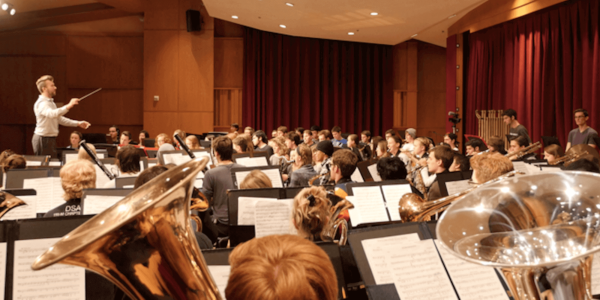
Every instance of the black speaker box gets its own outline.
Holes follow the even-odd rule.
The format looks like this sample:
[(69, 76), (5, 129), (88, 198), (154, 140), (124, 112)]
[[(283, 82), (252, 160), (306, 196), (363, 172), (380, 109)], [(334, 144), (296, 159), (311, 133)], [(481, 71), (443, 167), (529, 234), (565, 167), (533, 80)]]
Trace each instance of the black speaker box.
[(187, 10), (186, 13), (187, 27), (187, 31), (189, 32), (196, 31), (200, 31), (201, 29), (201, 16), (200, 11), (194, 10)]

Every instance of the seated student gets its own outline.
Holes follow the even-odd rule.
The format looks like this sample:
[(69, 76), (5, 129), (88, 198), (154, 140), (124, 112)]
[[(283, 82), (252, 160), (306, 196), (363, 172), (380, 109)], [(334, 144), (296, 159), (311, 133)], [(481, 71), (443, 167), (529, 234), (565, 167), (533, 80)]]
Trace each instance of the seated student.
[(421, 178), (423, 179), (423, 183), (428, 189), (434, 181), (436, 176), (430, 176), (424, 168), (418, 169), (427, 165), (428, 151), (430, 144), (429, 139), (424, 137), (418, 137), (413, 142), (413, 153), (402, 153), (399, 157), (405, 164), (407, 168), (408, 178), (416, 183), (417, 180), (420, 180), (417, 175), (417, 172), (421, 172)]
[[(91, 161), (94, 163), (93, 159), (90, 157), (86, 150), (82, 147), (81, 147), (78, 152), (78, 159), (83, 159)], [(95, 154), (97, 155), (97, 153), (94, 145), (92, 144), (86, 143), (87, 147)]]
[(331, 140), (332, 137), (330, 131), (326, 129), (325, 130), (321, 130), (318, 134), (318, 138), (319, 142), (322, 141), (329, 140), (327, 141)]
[(4, 172), (14, 169), (25, 169), (26, 167), (26, 159), (21, 155), (16, 154), (12, 154), (5, 160), (3, 166)]
[(73, 149), (79, 149), (79, 144), (83, 139), (83, 135), (78, 131), (73, 131), (70, 136), (70, 145), (66, 148)]
[(171, 144), (172, 146), (172, 139), (167, 134), (163, 133), (162, 133), (158, 135), (155, 140), (155, 148), (159, 148), (164, 144)]
[(268, 145), (268, 140), (265, 132), (261, 130), (257, 130), (259, 131), (254, 132), (252, 138), (252, 142), (255, 147), (255, 151), (267, 152), (267, 158), (271, 159), (270, 158), (274, 153), (274, 151), (272, 147)]
[[(531, 153), (524, 155), (516, 153), (530, 145), (529, 144), (529, 142), (525, 136), (517, 136), (517, 137), (511, 140), (510, 143), (509, 153), (514, 154), (509, 156), (510, 161), (511, 160), (521, 160), (519, 161), (528, 160), (536, 160), (536, 158), (535, 153)], [(518, 156), (521, 155), (521, 157)]]
[(390, 180), (402, 180), (406, 179), (407, 173), (405, 164), (397, 157), (384, 157), (377, 162), (377, 171), (379, 175), (383, 181)]
[(244, 136), (239, 136), (233, 139), (233, 147), (237, 154), (238, 153), (253, 153), (253, 145), (250, 143), (248, 141)]
[(157, 152), (158, 165), (165, 165), (164, 156), (162, 155), (163, 153), (168, 151), (172, 151), (176, 150), (171, 143), (163, 143), (159, 148)]
[(506, 155), (507, 153), (505, 149), (505, 144), (504, 139), (498, 136), (492, 136), (489, 141), (488, 143), (489, 151), (492, 152), (497, 152), (503, 155)]
[(497, 153), (482, 153), (474, 156), (470, 159), (470, 163), (473, 170), (472, 179), (475, 183), (481, 184), (496, 178), (513, 170), (513, 165), (511, 161), (506, 157)]
[(386, 141), (382, 139), (375, 144), (375, 150), (376, 158), (391, 157), (390, 153), (386, 150), (388, 150), (388, 146), (387, 141)]
[(123, 131), (120, 138), (120, 142), (119, 146), (122, 147), (132, 144), (133, 141), (132, 140), (131, 135), (129, 131)]
[(269, 161), (271, 166), (278, 166), (282, 163), (281, 162), (285, 157), (285, 155), (287, 148), (279, 139), (275, 138), (269, 141), (269, 145), (273, 150), (273, 155), (271, 155)]
[(239, 124), (235, 123), (233, 123), (232, 125), (231, 123), (230, 129), (230, 133), (238, 133), (239, 129)]
[(353, 182), (351, 178), (357, 167), (358, 157), (352, 151), (345, 149), (341, 149), (333, 153), (332, 157), (331, 178), (335, 183), (335, 189), (341, 189), (347, 194), (346, 184)]
[(277, 130), (276, 129), (272, 131), (272, 137), (270, 138), (276, 138), (277, 136)]
[(553, 145), (546, 146), (544, 149), (544, 159), (546, 159), (549, 164), (553, 163), (555, 160), (564, 156), (564, 152), (562, 148), (555, 144), (551, 144)]
[[(427, 168), (430, 174), (435, 174), (446, 173), (452, 164), (453, 163), (454, 153), (449, 147), (438, 146), (433, 149), (430, 153), (427, 162)], [(436, 178), (429, 190), (428, 195), (428, 200), (430, 201), (438, 199), (442, 197), (440, 192), (439, 183)]]
[(181, 145), (180, 147), (179, 143), (175, 137), (175, 136), (179, 135), (184, 142), (187, 136), (186, 132), (180, 129), (178, 129), (174, 131), (173, 136), (173, 146), (177, 148), (179, 150), (181, 150)]
[(396, 136), (396, 131), (393, 129), (388, 129), (387, 131), (386, 129), (385, 136), (384, 134), (386, 140), (391, 137), (394, 136)]
[(219, 137), (214, 140), (212, 145), (215, 157), (218, 162), (218, 166), (205, 172), (205, 179), (203, 181), (202, 192), (208, 199), (213, 211), (212, 219), (214, 227), (210, 228), (215, 236), (221, 237), (225, 237), (229, 235), (228, 216), (228, 202), (227, 189), (235, 189), (231, 174), (231, 168), (240, 168), (244, 166), (237, 164), (232, 161), (233, 148), (233, 144), (232, 140), (226, 137)]
[[(130, 145), (128, 145), (118, 150), (116, 156), (116, 164), (119, 169), (120, 173), (118, 177), (137, 177), (140, 172), (140, 155), (136, 148)], [(116, 188), (116, 181), (113, 179), (106, 183), (103, 188)]]
[(198, 139), (195, 135), (190, 135), (185, 138), (185, 142), (189, 149), (192, 150), (204, 149), (205, 148), (201, 147)]
[(308, 187), (299, 192), (294, 199), (292, 209), (292, 222), (298, 231), (298, 235), (311, 241), (322, 241), (326, 240), (324, 230), (327, 226), (330, 220), (332, 203), (327, 197), (327, 193), (323, 187), (313, 187)]
[(296, 149), (300, 143), (301, 139), (299, 135), (295, 132), (289, 132), (284, 136), (285, 138), (285, 143), (286, 147), (292, 151)]
[(471, 139), (465, 143), (466, 149), (466, 156), (470, 157), (476, 154), (487, 150), (487, 148), (481, 139)]
[(447, 143), (452, 150), (455, 151), (459, 151), (457, 137), (457, 135), (453, 133), (446, 133), (443, 138), (444, 138), (444, 143)]
[(317, 144), (313, 138), (312, 133), (310, 130), (305, 130), (303, 134), (303, 143), (307, 146), (312, 150), (316, 147), (316, 143)]
[(331, 140), (335, 148), (336, 147), (343, 147), (347, 145), (347, 140), (342, 137), (341, 127), (337, 126), (334, 126), (331, 131), (331, 133), (333, 137), (333, 139)]
[(149, 133), (145, 130), (141, 130), (138, 136), (139, 141), (139, 145), (143, 146), (143, 141), (144, 139), (148, 139), (150, 137)]
[(450, 172), (461, 172), (470, 170), (470, 165), (469, 158), (459, 153), (455, 153), (454, 156), (453, 162), (449, 169)]
[(141, 172), (136, 179), (134, 185), (134, 189), (136, 189), (148, 182), (169, 169), (165, 166), (161, 166), (157, 165), (152, 167), (151, 167)]
[(295, 130), (296, 134), (298, 134), (299, 135), (301, 140), (300, 139), (300, 143), (304, 143), (303, 139), (303, 135), (305, 130), (303, 127), (297, 127)]
[(0, 166), (3, 166), (6, 159), (10, 156), (14, 154), (15, 154), (15, 152), (9, 149), (6, 150), (5, 150), (1, 153), (0, 154)]
[(251, 127), (247, 126), (244, 130), (244, 135), (247, 135), (248, 137), (252, 137), (254, 133), (254, 129)]
[(277, 300), (281, 299), (296, 300), (316, 299), (325, 300), (336, 300), (338, 293), (337, 280), (334, 268), (328, 256), (321, 248), (310, 241), (294, 235), (273, 235), (266, 237), (256, 238), (235, 247), (229, 257), (231, 269), (225, 293), (226, 300)]
[(402, 141), (399, 137), (394, 135), (388, 138), (387, 139), (388, 151), (392, 157), (399, 157), (401, 153)]
[(359, 145), (361, 146), (370, 145), (371, 140), (372, 136), (371, 132), (369, 130), (365, 130), (361, 132), (361, 140)]
[[(359, 140), (358, 135), (354, 134), (350, 134), (348, 137), (347, 144), (348, 149), (352, 151), (358, 157), (359, 161), (360, 162), (364, 160), (363, 158), (363, 154), (365, 150), (369, 148), (367, 147), (366, 147), (362, 150), (358, 148), (359, 146), (358, 147)], [(368, 158), (370, 153), (370, 151), (366, 154)]]
[(268, 176), (263, 172), (257, 169), (258, 170), (252, 170), (244, 179), (240, 184), (239, 189), (252, 189), (269, 188), (273, 188), (272, 183)]
[(310, 130), (312, 134), (312, 138), (315, 142), (319, 141), (318, 137), (318, 133), (321, 131), (321, 127), (316, 125), (312, 125), (314, 126), (311, 126)]
[(76, 160), (70, 161), (61, 168), (60, 172), (61, 184), (64, 191), (63, 199), (67, 202), (45, 213), (44, 218), (52, 217), (73, 216), (80, 215), (82, 214), (81, 203), (81, 198), (83, 194), (83, 189), (92, 189), (96, 187), (96, 172), (94, 167), (90, 161), (78, 159), (80, 160)]
[(406, 143), (403, 145), (402, 146), (401, 150), (404, 151), (412, 152), (414, 148), (414, 144), (413, 144), (416, 137), (416, 129), (412, 128), (410, 128), (405, 131), (405, 139)]
[(314, 182), (314, 185), (323, 185), (329, 183), (331, 174), (329, 173), (331, 170), (331, 157), (333, 153), (334, 148), (331, 142), (327, 141), (320, 141), (317, 145), (316, 149), (313, 153), (313, 159), (315, 162), (315, 170), (320, 176), (319, 180)]
[(277, 128), (277, 137), (284, 137), (287, 132), (288, 132), (288, 128), (285, 126), (281, 126)]
[(290, 182), (289, 187), (298, 187), (309, 186), (309, 180), (317, 175), (317, 173), (313, 167), (312, 162), (312, 152), (310, 148), (304, 144), (302, 144), (295, 149), (296, 155), (294, 164), (296, 168), (290, 175)]
[(114, 125), (113, 124), (110, 128), (109, 126), (109, 134), (112, 144), (119, 144), (120, 140), (119, 141), (120, 135), (120, 130), (118, 126)]

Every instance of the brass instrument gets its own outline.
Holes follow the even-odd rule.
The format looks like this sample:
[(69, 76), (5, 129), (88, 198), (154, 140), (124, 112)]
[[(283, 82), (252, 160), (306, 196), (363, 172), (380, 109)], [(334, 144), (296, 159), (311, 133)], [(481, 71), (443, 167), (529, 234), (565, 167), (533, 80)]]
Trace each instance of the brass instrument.
[(554, 165), (563, 164), (567, 165), (575, 161), (580, 159), (583, 156), (588, 154), (588, 150), (583, 152), (577, 153), (573, 153), (565, 154), (565, 156), (559, 158), (548, 164), (550, 165)]
[(541, 148), (541, 144), (539, 141), (526, 147), (520, 150), (515, 151), (510, 153), (507, 153), (505, 156), (509, 158), (513, 157), (513, 156), (517, 157), (514, 159), (518, 159), (523, 157), (529, 154), (533, 153)]
[(512, 171), (482, 184), (473, 186), (473, 187), (456, 194), (447, 196), (434, 201), (427, 201), (415, 194), (411, 193), (403, 195), (399, 202), (399, 212), (402, 223), (411, 222), (429, 221), (431, 216), (443, 211), (452, 203), (462, 198), (480, 186), (491, 184), (516, 175), (519, 171)]
[[(328, 223), (326, 227), (323, 232), (323, 238), (329, 241), (334, 241), (337, 232), (340, 231), (340, 237), (337, 244), (341, 246), (346, 245), (347, 241), (348, 233), (348, 225), (346, 220), (342, 218), (338, 218), (339, 214), (344, 211), (350, 209), (355, 208), (353, 204), (344, 198), (338, 201), (336, 205), (330, 208), (331, 215)], [(328, 194), (329, 197), (339, 197), (339, 196), (332, 194)]]
[(471, 263), (498, 268), (503, 274), (515, 300), (564, 299), (592, 300), (591, 282), (593, 254), (600, 250), (600, 190), (598, 186), (600, 175), (587, 172), (562, 172), (558, 173), (540, 173), (497, 182), (479, 188), (454, 203), (437, 222), (436, 236), (444, 248), (459, 258)]
[(0, 219), (9, 211), (14, 208), (18, 206), (25, 205), (27, 205), (24, 201), (16, 197), (9, 193), (5, 192), (0, 192)]
[[(588, 154), (588, 155), (583, 154), (578, 157), (580, 158), (588, 157), (591, 159), (593, 157), (599, 160), (600, 160), (600, 155), (597, 150), (593, 147), (589, 145), (585, 144), (580, 144), (578, 145), (572, 146), (566, 153), (566, 155), (575, 154), (579, 154), (585, 152), (589, 153)], [(579, 159), (574, 159), (568, 163), (564, 163), (567, 165)]]
[(84, 267), (103, 276), (115, 284), (133, 299), (222, 299), (205, 263), (190, 224), (189, 213), (192, 190), (197, 173), (204, 169), (208, 162), (208, 157), (195, 159), (161, 174), (122, 200), (66, 235), (48, 250), (37, 258), (31, 267), (36, 271), (57, 263)]
[(420, 166), (413, 171), (414, 173), (415, 171), (417, 176), (414, 181), (409, 177), (407, 177), (407, 181), (408, 181), (410, 185), (417, 189), (423, 196), (423, 201), (428, 201), (428, 195), (426, 186), (424, 184), (423, 178), (421, 172), (422, 168), (424, 167)]

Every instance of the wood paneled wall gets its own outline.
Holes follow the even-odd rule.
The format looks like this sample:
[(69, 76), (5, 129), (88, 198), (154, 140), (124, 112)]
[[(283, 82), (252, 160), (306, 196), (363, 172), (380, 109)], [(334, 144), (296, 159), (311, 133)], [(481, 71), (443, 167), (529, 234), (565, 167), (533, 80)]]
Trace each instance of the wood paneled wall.
[(82, 101), (80, 105), (71, 110), (66, 116), (73, 119), (89, 121), (93, 126), (87, 130), (61, 127), (58, 142), (58, 146), (68, 146), (70, 132), (78, 130), (84, 133), (107, 133), (110, 124), (118, 124), (122, 130), (132, 131), (136, 135), (142, 128), (142, 77), (143, 37), (138, 33), (101, 33), (70, 33), (35, 31), (28, 31), (15, 34), (0, 36), (0, 102), (2, 106), (0, 110), (0, 151), (9, 148), (19, 153), (33, 154), (31, 140), (36, 121), (33, 111), (33, 106), (39, 94), (35, 86), (35, 81), (44, 74), (53, 75), (58, 89), (55, 101), (59, 107), (68, 102), (70, 98), (80, 97), (99, 87), (103, 88), (102, 92)]
[(445, 100), (446, 52), (445, 48), (415, 40), (411, 40), (394, 46), (393, 60), (394, 70), (393, 76), (394, 96), (394, 129), (403, 130), (410, 128), (416, 128), (418, 136), (424, 136), (431, 137), (437, 143), (442, 142), (445, 131)]

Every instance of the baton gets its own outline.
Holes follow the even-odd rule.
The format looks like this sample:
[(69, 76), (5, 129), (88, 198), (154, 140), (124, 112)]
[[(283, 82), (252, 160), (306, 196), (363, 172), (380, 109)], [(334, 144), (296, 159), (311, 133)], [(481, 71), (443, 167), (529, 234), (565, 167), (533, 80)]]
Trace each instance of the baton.
[(98, 88), (98, 89), (78, 99), (81, 100), (82, 100), (90, 96), (95, 93), (96, 93), (101, 90), (102, 90), (102, 88)]

